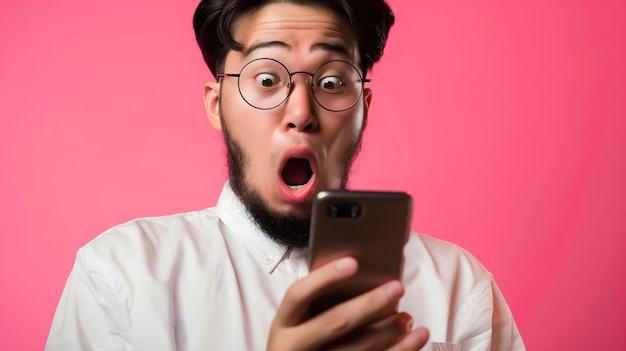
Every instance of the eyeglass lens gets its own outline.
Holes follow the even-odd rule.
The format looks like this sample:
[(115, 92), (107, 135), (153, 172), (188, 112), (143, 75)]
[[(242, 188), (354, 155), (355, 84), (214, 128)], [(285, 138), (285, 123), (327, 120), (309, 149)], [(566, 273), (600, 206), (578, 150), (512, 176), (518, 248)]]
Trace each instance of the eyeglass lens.
[[(272, 109), (283, 103), (287, 98), (290, 92), (292, 75), (302, 73), (298, 72), (290, 74), (285, 66), (276, 60), (264, 58), (254, 60), (243, 67), (239, 77), (239, 90), (241, 95), (246, 102), (254, 107), (261, 109)], [(345, 61), (336, 60), (324, 63), (314, 72), (310, 80), (313, 95), (318, 104), (329, 111), (342, 111), (350, 108), (356, 103), (362, 92), (363, 81), (360, 74), (356, 67)]]

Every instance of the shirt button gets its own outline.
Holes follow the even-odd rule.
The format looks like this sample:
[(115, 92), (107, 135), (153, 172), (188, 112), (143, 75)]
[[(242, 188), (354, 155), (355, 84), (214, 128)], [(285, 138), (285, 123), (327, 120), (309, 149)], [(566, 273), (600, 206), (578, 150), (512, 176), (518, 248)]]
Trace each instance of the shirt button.
[(264, 255), (264, 260), (266, 265), (272, 264), (274, 260), (271, 256), (266, 255), (265, 257)]

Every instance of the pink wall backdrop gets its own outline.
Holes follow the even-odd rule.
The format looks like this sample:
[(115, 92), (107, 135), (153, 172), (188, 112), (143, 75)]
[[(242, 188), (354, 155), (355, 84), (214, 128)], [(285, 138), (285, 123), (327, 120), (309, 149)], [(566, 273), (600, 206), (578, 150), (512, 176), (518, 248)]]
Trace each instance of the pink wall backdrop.
[[(510, 304), (529, 350), (625, 350), (626, 342), (626, 1), (567, 0), (390, 0), (398, 16), (384, 60), (373, 71), (374, 102), (364, 147), (351, 184), (355, 188), (407, 190), (415, 196), (414, 229), (457, 243), (474, 253), (494, 274)], [(201, 98), (202, 83), (210, 77), (194, 41), (190, 21), (197, 0), (171, 1), (32, 1), (28, 2), (2, 1), (0, 11), (0, 350), (42, 350), (51, 319), (77, 249), (102, 231), (131, 218), (166, 214), (213, 206), (226, 175), (221, 139), (205, 119)]]

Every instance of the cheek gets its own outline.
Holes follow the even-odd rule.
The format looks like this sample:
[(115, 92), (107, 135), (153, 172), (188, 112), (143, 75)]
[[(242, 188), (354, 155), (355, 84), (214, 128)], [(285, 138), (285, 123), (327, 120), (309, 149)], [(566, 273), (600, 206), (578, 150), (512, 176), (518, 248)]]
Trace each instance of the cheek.
[(231, 128), (236, 130), (230, 133), (231, 137), (235, 140), (241, 149), (245, 157), (243, 168), (246, 180), (255, 188), (259, 191), (264, 192), (262, 185), (274, 176), (276, 164), (275, 146), (272, 141), (272, 136), (273, 130), (268, 127), (268, 123), (263, 123), (265, 116), (261, 116), (257, 114), (253, 115), (248, 113), (242, 113), (240, 118), (232, 118), (226, 122), (229, 125), (235, 123)]
[(353, 145), (358, 141), (364, 127), (362, 114), (356, 116), (352, 115), (348, 116), (340, 116), (340, 118), (335, 119), (335, 124), (333, 127), (336, 132), (330, 139), (334, 141), (333, 145), (343, 149)]
[(221, 110), (223, 119), (230, 136), (238, 143), (248, 157), (252, 158), (257, 153), (265, 150), (268, 138), (269, 119), (264, 112), (254, 108), (245, 103), (238, 95), (234, 96), (232, 93), (222, 99)]

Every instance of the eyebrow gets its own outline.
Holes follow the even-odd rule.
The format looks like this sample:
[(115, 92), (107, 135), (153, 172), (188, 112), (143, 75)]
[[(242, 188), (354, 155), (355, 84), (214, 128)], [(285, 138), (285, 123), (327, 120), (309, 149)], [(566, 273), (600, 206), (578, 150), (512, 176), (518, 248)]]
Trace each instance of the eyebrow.
[(328, 43), (322, 43), (317, 43), (312, 46), (310, 51), (319, 50), (325, 50), (327, 51), (341, 54), (347, 58), (349, 58), (349, 53), (345, 46), (341, 45), (336, 45)]
[[(247, 57), (253, 52), (260, 49), (264, 48), (273, 47), (282, 48), (287, 50), (291, 50), (291, 45), (281, 41), (270, 41), (268, 42), (261, 42), (243, 50), (242, 51), (243, 56)], [(341, 45), (337, 45), (328, 43), (321, 42), (315, 44), (310, 48), (310, 52), (321, 50), (337, 53), (349, 58), (349, 53), (345, 46)]]

